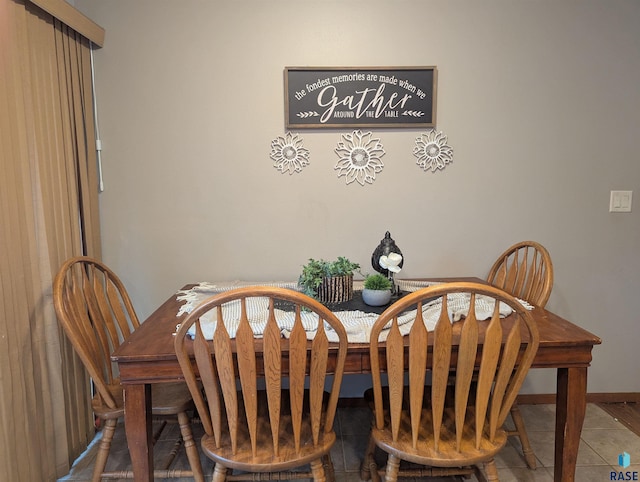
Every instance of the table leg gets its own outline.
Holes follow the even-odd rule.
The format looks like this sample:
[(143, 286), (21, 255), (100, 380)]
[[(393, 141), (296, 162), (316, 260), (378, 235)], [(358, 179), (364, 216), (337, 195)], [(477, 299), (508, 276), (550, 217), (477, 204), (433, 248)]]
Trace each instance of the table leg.
[(151, 385), (147, 384), (124, 386), (125, 428), (135, 481), (140, 482), (152, 482), (154, 478), (153, 469), (153, 459), (151, 393)]
[(587, 370), (586, 366), (577, 368), (558, 368), (557, 375), (556, 420), (555, 443), (554, 478), (555, 482), (573, 482), (575, 478), (575, 471), (582, 427), (586, 411), (586, 392)]

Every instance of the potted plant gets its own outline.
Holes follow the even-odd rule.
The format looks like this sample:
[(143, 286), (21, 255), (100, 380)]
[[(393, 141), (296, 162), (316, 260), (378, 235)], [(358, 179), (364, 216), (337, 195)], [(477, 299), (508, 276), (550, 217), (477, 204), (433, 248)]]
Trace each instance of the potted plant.
[(373, 306), (381, 306), (389, 303), (392, 293), (392, 283), (387, 277), (379, 273), (367, 275), (364, 281), (364, 287), (362, 294), (363, 301), (368, 305)]
[(353, 298), (353, 272), (360, 269), (360, 265), (351, 261), (344, 257), (339, 257), (334, 261), (317, 260), (310, 258), (307, 264), (303, 266), (302, 272), (299, 278), (299, 284), (303, 292), (308, 295), (317, 299), (322, 303), (338, 303), (348, 301)]

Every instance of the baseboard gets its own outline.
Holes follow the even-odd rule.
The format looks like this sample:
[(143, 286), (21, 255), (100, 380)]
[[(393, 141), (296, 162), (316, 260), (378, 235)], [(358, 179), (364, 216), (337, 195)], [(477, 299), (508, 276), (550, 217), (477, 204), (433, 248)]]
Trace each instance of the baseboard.
[[(610, 393), (587, 393), (587, 403), (635, 403), (640, 402), (640, 392), (614, 392)], [(519, 394), (517, 400), (518, 404), (522, 405), (533, 404), (555, 404), (556, 394)]]
[(612, 393), (595, 393), (587, 394), (587, 401), (591, 403), (636, 403), (640, 402), (640, 392), (616, 392)]

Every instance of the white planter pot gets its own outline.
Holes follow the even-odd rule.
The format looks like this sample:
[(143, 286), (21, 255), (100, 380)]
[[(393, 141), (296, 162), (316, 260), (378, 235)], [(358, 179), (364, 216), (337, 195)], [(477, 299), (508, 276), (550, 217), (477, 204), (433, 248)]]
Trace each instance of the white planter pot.
[(390, 302), (391, 296), (391, 290), (377, 290), (363, 289), (362, 294), (363, 301), (368, 305), (373, 306), (381, 306), (386, 304)]

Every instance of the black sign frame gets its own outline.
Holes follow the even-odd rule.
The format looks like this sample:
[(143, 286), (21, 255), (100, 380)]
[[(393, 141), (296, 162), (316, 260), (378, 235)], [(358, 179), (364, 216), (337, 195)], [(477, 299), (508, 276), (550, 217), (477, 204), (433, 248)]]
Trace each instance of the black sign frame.
[(437, 67), (284, 67), (285, 125), (287, 129), (371, 127), (390, 128), (415, 128), (434, 127), (436, 122)]

